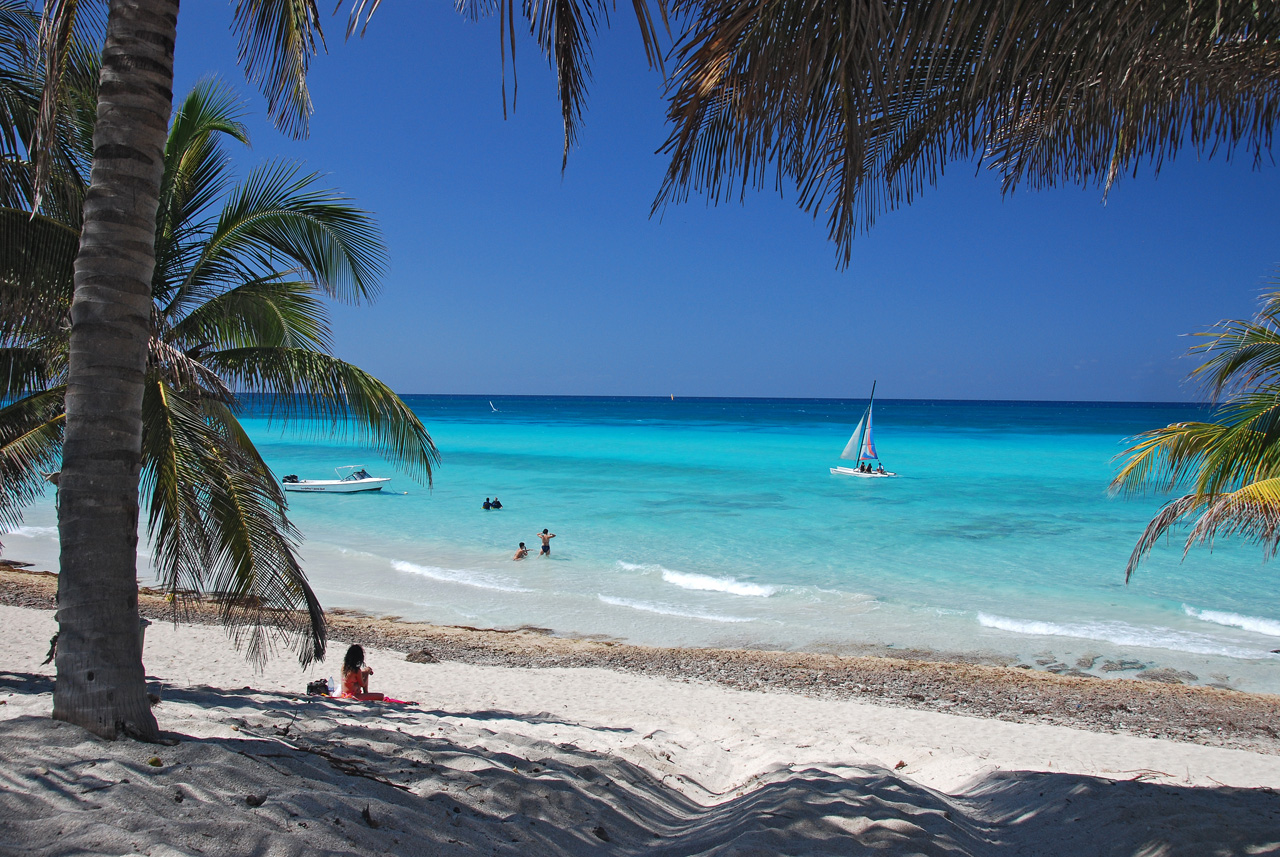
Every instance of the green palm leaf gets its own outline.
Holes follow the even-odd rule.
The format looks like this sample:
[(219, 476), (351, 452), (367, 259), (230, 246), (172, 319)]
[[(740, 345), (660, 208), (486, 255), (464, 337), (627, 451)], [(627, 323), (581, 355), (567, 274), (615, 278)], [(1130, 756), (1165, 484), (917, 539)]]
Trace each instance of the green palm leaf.
[(439, 454), (421, 421), (403, 401), (382, 382), (360, 369), (328, 355), (300, 349), (262, 347), (227, 350), (209, 354), (204, 360), (245, 392), (272, 394), (270, 418), (289, 424), (304, 420), (315, 432), (349, 438), (371, 446), (430, 486), (434, 467), (439, 465)]
[(295, 264), (328, 295), (354, 303), (374, 298), (385, 255), (376, 225), (369, 215), (346, 204), (346, 200), (332, 191), (316, 188), (318, 174), (299, 176), (296, 165), (270, 164), (255, 170), (229, 197), (214, 227), (205, 237), (202, 251), (167, 310), (175, 315), (223, 290), (226, 284), (249, 280), (276, 270), (281, 258)]
[[(235, 388), (275, 393), (279, 418), (304, 419), (369, 443), (428, 483), (438, 456), (425, 427), (398, 397), (373, 377), (332, 357), (326, 296), (357, 302), (373, 299), (386, 255), (373, 219), (293, 165), (267, 164), (233, 187), (225, 139), (248, 143), (236, 97), (217, 82), (198, 85), (179, 107), (168, 138), (157, 228), (153, 288), (155, 332), (151, 341), (143, 406), (142, 490), (157, 570), (178, 605), (188, 594), (214, 594), (235, 642), (259, 665), (278, 644), (293, 647), (304, 664), (324, 655), (325, 617), (295, 554), (300, 535), (289, 520), (281, 487), (235, 417)], [(43, 471), (56, 469), (61, 447), (63, 387), (42, 389), (65, 378), (69, 307), (80, 220), (68, 202), (84, 191), (77, 172), (87, 147), (80, 111), (62, 121), (65, 158), (53, 158), (49, 194), (35, 217), (17, 204), (0, 209), (0, 368), (6, 397), (36, 393), (0, 411), (0, 523), (19, 521), (22, 507), (44, 490)], [(12, 158), (0, 162), (11, 178), (3, 192), (22, 205), (31, 197), (28, 165)], [(3, 4), (0, 0), (0, 58), (4, 53)], [(30, 98), (26, 116), (32, 126), (36, 99)], [(61, 180), (68, 190), (62, 197), (52, 192)]]
[(328, 351), (330, 344), (327, 309), (319, 299), (313, 284), (287, 279), (286, 273), (252, 280), (214, 297), (194, 308), (189, 314), (172, 325), (168, 334), (174, 341), (202, 345), (201, 351), (233, 349), (260, 345)]
[(40, 390), (49, 386), (53, 378), (59, 373), (62, 363), (42, 348), (28, 347), (0, 347), (0, 401), (10, 401), (33, 390)]
[[(1280, 389), (1280, 291), (1262, 295), (1262, 307), (1253, 320), (1229, 320), (1196, 335), (1209, 341), (1192, 349), (1192, 353), (1210, 355), (1208, 359), (1192, 373), (1191, 377), (1204, 383), (1210, 396), (1214, 398), (1253, 387)], [(1273, 275), (1272, 284), (1278, 282)]]
[(66, 387), (59, 386), (25, 397), (0, 408), (0, 526), (8, 529), (21, 524), (23, 508), (42, 496), (48, 484), (45, 474), (57, 470), (60, 459), (63, 423), (62, 402)]
[(1280, 311), (1280, 292), (1264, 296), (1262, 309), (1253, 321), (1225, 321), (1203, 334), (1209, 342), (1191, 350), (1211, 357), (1192, 373), (1214, 393), (1228, 396), (1214, 415), (1215, 421), (1179, 423), (1144, 433), (1122, 455), (1126, 460), (1111, 485), (1112, 492), (1136, 493), (1146, 490), (1168, 491), (1187, 484), (1192, 491), (1169, 502), (1147, 526), (1127, 563), (1127, 580), (1161, 537), (1187, 522), (1192, 524), (1183, 555), (1195, 544), (1210, 544), (1219, 535), (1240, 537), (1261, 543), (1269, 558), (1280, 543), (1280, 419), (1280, 338), (1277, 334), (1277, 315)]
[(144, 396), (144, 495), (150, 498), (148, 526), (164, 588), (176, 595), (213, 593), (220, 601), (223, 622), (252, 661), (260, 666), (271, 652), (274, 637), (292, 642), (303, 665), (324, 654), (325, 632), (323, 613), (294, 555), (298, 535), (285, 516), (283, 495), (274, 477), (224, 405), (208, 401), (192, 402), (159, 379), (151, 380)]
[(215, 81), (203, 81), (193, 88), (175, 113), (166, 145), (166, 167), (162, 179), (157, 221), (157, 260), (153, 291), (161, 305), (168, 302), (188, 269), (197, 260), (208, 226), (202, 219), (204, 213), (227, 189), (230, 183), (230, 159), (220, 143), (224, 136), (249, 145), (248, 131), (241, 121), (242, 106), (231, 89)]
[(239, 35), (239, 60), (244, 66), (247, 79), (260, 86), (268, 101), (268, 113), (282, 131), (296, 138), (306, 137), (312, 105), (306, 81), (310, 58), (326, 48), (315, 0), (237, 0), (233, 30)]
[(27, 341), (61, 335), (69, 318), (74, 260), (79, 246), (79, 235), (75, 230), (46, 216), (11, 208), (0, 208), (0, 308), (0, 341), (17, 339)]

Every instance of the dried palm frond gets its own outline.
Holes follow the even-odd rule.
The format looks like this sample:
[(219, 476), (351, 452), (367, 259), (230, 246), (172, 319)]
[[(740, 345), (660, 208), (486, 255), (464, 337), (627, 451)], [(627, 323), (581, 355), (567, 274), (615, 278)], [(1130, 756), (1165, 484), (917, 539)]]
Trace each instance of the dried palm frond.
[(1274, 5), (1235, 0), (1117, 0), (1032, 4), (1014, 0), (972, 2), (883, 0), (704, 0), (679, 7), (691, 20), (674, 51), (678, 62), (670, 90), (671, 134), (662, 150), (671, 160), (654, 209), (701, 192), (714, 201), (760, 187), (794, 188), (804, 210), (824, 214), (841, 259), (847, 265), (854, 234), (871, 226), (878, 214), (908, 203), (954, 161), (986, 157), (1001, 174), (1007, 191), (1024, 182), (1035, 188), (1063, 181), (1109, 185), (1120, 175), (1148, 165), (1155, 171), (1184, 147), (1206, 156), (1243, 148), (1256, 163), (1270, 148), (1280, 103), (1280, 17)]

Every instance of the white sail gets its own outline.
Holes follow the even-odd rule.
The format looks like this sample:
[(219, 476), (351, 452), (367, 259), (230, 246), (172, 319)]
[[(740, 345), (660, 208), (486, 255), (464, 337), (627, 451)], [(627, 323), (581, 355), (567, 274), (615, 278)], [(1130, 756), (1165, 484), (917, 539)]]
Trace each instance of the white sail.
[(861, 460), (874, 460), (878, 459), (874, 444), (872, 432), (872, 417), (871, 408), (869, 407), (866, 415), (867, 427), (861, 455)]
[(852, 434), (846, 446), (840, 456), (841, 459), (850, 460), (858, 460), (858, 449), (859, 439), (862, 429), (862, 420), (860, 420)]

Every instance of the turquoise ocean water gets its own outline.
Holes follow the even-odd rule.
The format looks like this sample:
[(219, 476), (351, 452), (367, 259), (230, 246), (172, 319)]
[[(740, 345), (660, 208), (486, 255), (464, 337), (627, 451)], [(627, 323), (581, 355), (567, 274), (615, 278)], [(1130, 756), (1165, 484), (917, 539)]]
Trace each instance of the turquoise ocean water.
[[(1159, 549), (1126, 587), (1123, 569), (1135, 540), (1161, 500), (1109, 498), (1105, 491), (1126, 436), (1205, 413), (1188, 405), (909, 401), (876, 401), (876, 446), (897, 480), (866, 480), (829, 474), (866, 401), (494, 397), (490, 397), (410, 396), (406, 398), (430, 429), (444, 457), (432, 490), (416, 484), (368, 452), (311, 434), (274, 430), (262, 416), (245, 421), (276, 474), (328, 479), (337, 465), (362, 464), (378, 475), (395, 475), (390, 492), (348, 496), (292, 495), (290, 513), (305, 535), (303, 562), (323, 602), (434, 622), (487, 627), (532, 626), (651, 644), (779, 648), (853, 653), (891, 648), (993, 656), (1040, 666), (1097, 658), (1091, 671), (1101, 675), (1104, 662), (1126, 659), (1192, 673), (1201, 682), (1280, 693), (1280, 587), (1280, 566), (1263, 563), (1257, 546), (1224, 542), (1181, 559), (1180, 542)], [(33, 508), (26, 527), (4, 538), (7, 557), (57, 564), (52, 505)], [(536, 557), (537, 534), (545, 526), (557, 535), (550, 560)], [(520, 540), (535, 549), (528, 561), (510, 561)], [(496, 494), (506, 508), (486, 513), (480, 504)]]

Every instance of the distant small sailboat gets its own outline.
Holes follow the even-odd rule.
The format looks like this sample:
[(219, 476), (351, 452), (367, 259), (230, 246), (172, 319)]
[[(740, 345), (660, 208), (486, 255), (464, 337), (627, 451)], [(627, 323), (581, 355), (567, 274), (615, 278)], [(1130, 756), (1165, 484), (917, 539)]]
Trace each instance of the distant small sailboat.
[[(864, 462), (879, 461), (873, 438), (872, 421), (872, 413), (876, 383), (874, 380), (871, 395), (867, 408), (840, 456), (840, 459), (858, 461), (860, 466)], [(829, 468), (832, 475), (848, 475), (866, 478), (875, 478), (896, 477), (896, 473), (884, 470), (882, 464), (876, 469), (872, 469), (868, 463), (866, 470), (840, 466)]]
[(489, 403), (491, 407), (492, 412), (499, 412), (497, 408), (493, 405), (492, 401), (490, 399)]

